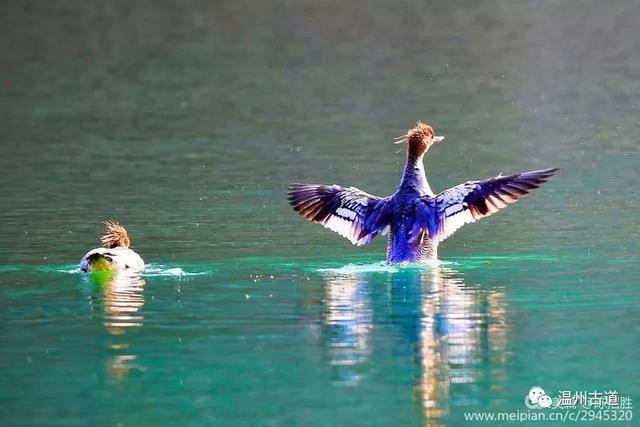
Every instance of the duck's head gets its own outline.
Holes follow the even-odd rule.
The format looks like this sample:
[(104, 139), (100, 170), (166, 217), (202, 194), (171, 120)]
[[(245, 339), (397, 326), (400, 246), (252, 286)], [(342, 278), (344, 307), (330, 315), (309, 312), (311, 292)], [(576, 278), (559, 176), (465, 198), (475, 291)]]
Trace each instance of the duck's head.
[(128, 248), (130, 245), (130, 240), (127, 233), (126, 229), (122, 226), (115, 220), (108, 220), (103, 223), (105, 226), (106, 230), (105, 234), (101, 237), (101, 241), (104, 247), (112, 249), (118, 247), (124, 247)]
[(444, 140), (444, 136), (436, 136), (432, 127), (419, 121), (414, 128), (408, 130), (406, 134), (401, 136), (397, 137), (395, 143), (398, 144), (408, 144), (408, 149), (410, 153), (417, 155), (422, 155), (434, 144), (438, 143)]

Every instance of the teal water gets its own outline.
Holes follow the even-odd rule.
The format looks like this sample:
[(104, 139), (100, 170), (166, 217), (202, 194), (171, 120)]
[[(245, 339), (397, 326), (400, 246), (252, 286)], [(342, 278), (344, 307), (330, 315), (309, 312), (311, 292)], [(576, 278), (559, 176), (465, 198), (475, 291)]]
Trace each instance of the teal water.
[[(70, 3), (45, 5), (5, 2), (0, 5), (0, 70), (0, 183), (0, 425), (381, 425), (462, 425), (467, 411), (524, 411), (523, 397), (534, 384), (555, 395), (559, 390), (617, 390), (621, 396), (640, 398), (635, 362), (640, 358), (638, 201), (640, 182), (638, 39), (635, 22), (639, 3), (470, 2), (446, 5), (320, 2), (307, 4), (277, 1), (260, 4)], [(428, 154), (427, 173), (434, 190), (500, 173), (554, 166), (562, 171), (532, 196), (479, 223), (467, 225), (440, 247), (441, 265), (421, 268), (384, 265), (385, 241), (357, 249), (332, 232), (300, 220), (286, 203), (286, 186), (293, 181), (340, 183), (382, 195), (393, 192), (405, 160), (391, 140), (420, 119), (430, 123), (448, 139)], [(99, 243), (100, 221), (114, 217), (128, 227), (135, 248), (150, 265), (142, 277), (89, 278), (76, 272), (80, 256)]]

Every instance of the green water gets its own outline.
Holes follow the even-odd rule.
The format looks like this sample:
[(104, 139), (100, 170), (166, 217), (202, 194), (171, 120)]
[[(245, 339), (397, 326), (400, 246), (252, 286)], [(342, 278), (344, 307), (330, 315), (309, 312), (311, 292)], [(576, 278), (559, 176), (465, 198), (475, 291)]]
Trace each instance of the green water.
[[(536, 384), (554, 396), (560, 390), (617, 390), (620, 395), (640, 399), (639, 232), (637, 217), (640, 189), (638, 3), (468, 2), (427, 6), (417, 2), (217, 3), (89, 3), (46, 4), (3, 2), (0, 8), (0, 170), (0, 425), (214, 425), (247, 426), (462, 425), (468, 411), (525, 411), (524, 396)], [(404, 160), (391, 141), (421, 118), (448, 139), (428, 154), (427, 173), (434, 191), (468, 180), (541, 167), (560, 167), (561, 172), (532, 196), (479, 223), (465, 226), (441, 246), (439, 268), (401, 268), (384, 265), (385, 241), (357, 249), (332, 232), (300, 220), (286, 203), (286, 186), (293, 181), (340, 183), (385, 196), (395, 190)], [(114, 217), (128, 227), (135, 248), (150, 265), (144, 277), (94, 280), (75, 271), (81, 255), (99, 243), (100, 221)]]

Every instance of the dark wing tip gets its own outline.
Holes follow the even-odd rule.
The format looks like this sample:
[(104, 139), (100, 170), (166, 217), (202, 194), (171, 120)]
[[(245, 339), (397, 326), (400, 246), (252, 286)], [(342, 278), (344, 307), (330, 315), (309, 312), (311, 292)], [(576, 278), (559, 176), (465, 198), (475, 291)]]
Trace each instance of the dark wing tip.
[(290, 204), (296, 212), (306, 219), (315, 222), (323, 222), (329, 214), (325, 209), (326, 203), (320, 196), (321, 185), (293, 183), (289, 185), (287, 198)]
[(544, 169), (525, 172), (514, 176), (515, 180), (520, 182), (525, 183), (532, 185), (538, 185), (545, 182), (559, 170), (558, 168), (547, 168), (549, 169)]
[[(548, 168), (524, 172), (509, 176), (501, 177), (494, 180), (489, 180), (480, 184), (481, 188), (472, 204), (482, 215), (486, 215), (485, 202), (491, 203), (497, 208), (501, 208), (502, 203), (510, 204), (528, 195), (529, 193), (538, 188), (560, 169), (557, 168)], [(498, 200), (493, 200), (490, 196), (496, 197)]]
[(302, 201), (305, 192), (309, 186), (305, 184), (297, 183), (291, 183), (288, 188), (287, 193), (287, 198), (292, 205), (293, 206)]
[(548, 178), (552, 176), (559, 171), (559, 168), (545, 168), (547, 169), (543, 169), (531, 171), (525, 173), (522, 175), (532, 175), (537, 176), (543, 178)]

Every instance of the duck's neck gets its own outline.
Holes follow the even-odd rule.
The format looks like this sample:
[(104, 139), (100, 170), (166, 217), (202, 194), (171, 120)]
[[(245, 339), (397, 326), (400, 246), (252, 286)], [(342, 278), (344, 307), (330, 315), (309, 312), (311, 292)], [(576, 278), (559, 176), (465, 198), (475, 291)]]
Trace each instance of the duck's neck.
[(417, 152), (410, 147), (408, 151), (407, 160), (400, 185), (399, 190), (408, 191), (414, 191), (421, 194), (434, 195), (427, 181), (423, 162), (425, 153)]

